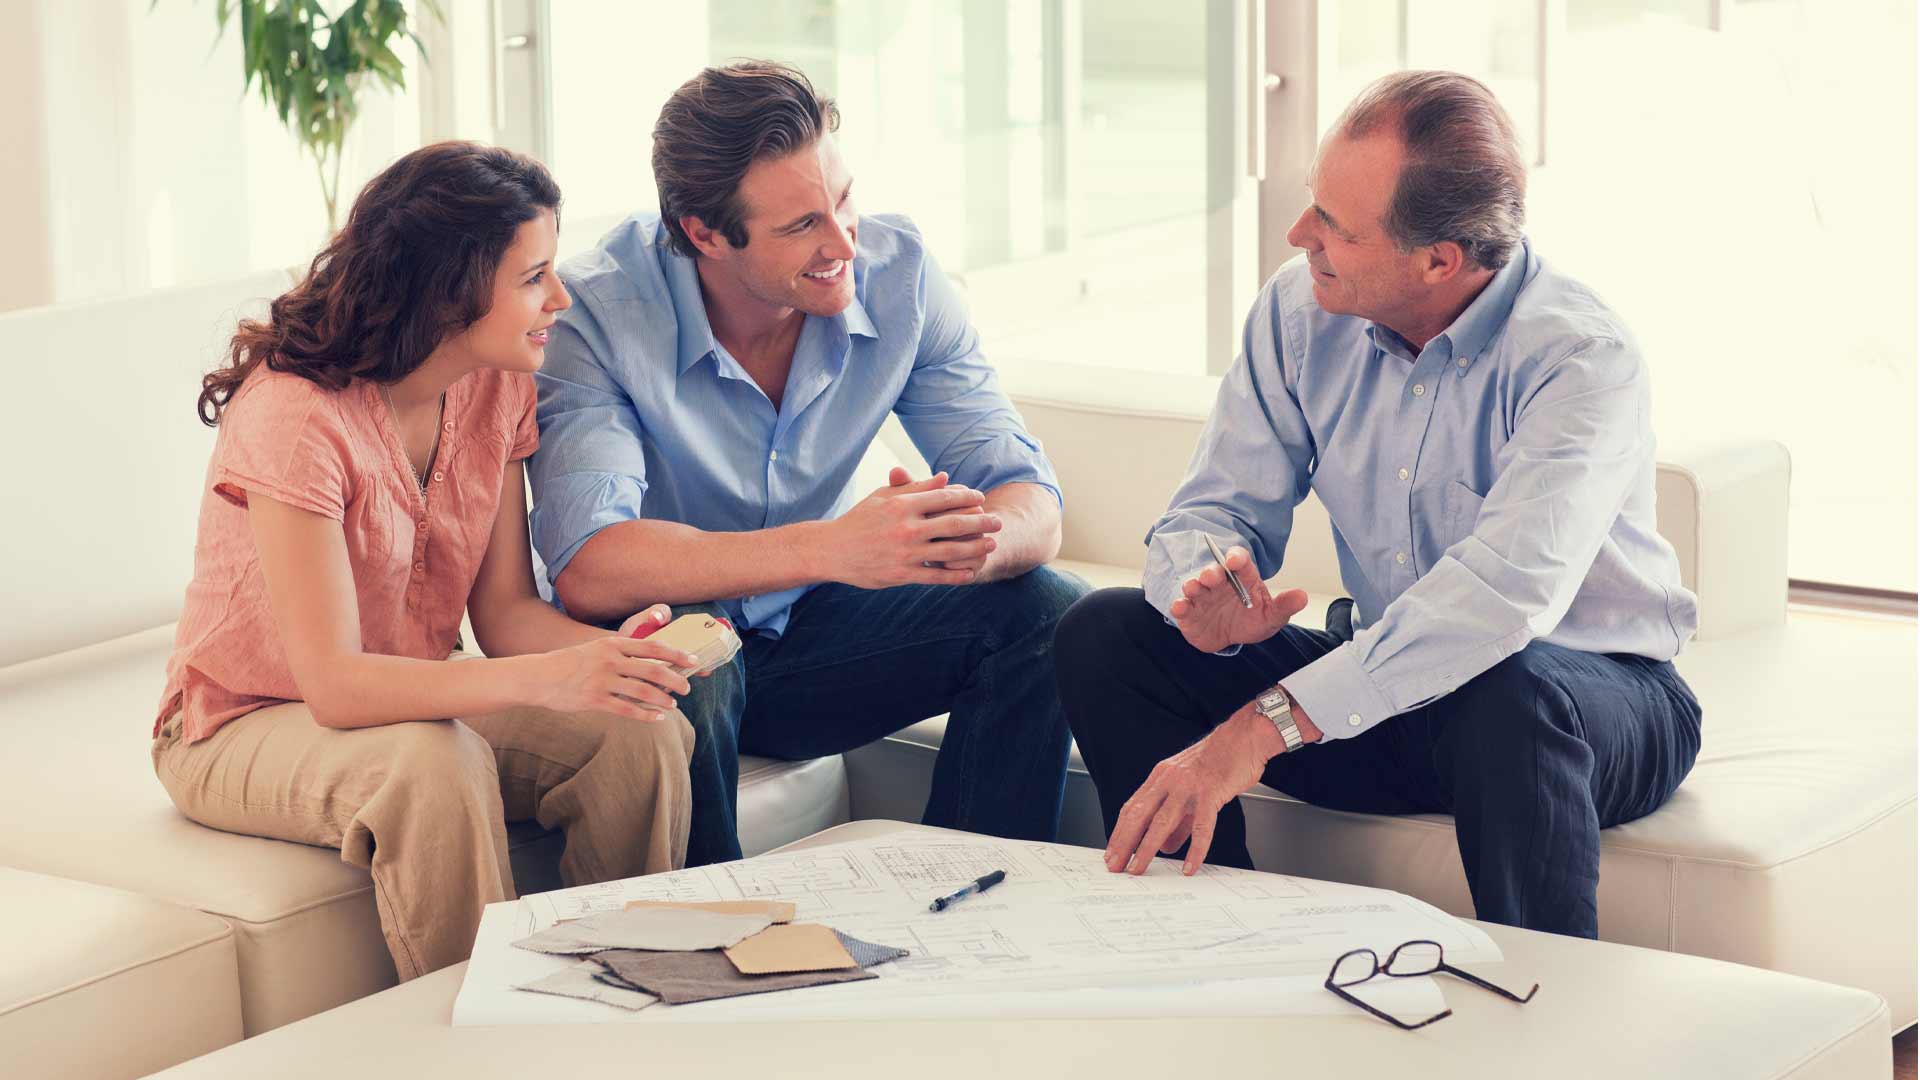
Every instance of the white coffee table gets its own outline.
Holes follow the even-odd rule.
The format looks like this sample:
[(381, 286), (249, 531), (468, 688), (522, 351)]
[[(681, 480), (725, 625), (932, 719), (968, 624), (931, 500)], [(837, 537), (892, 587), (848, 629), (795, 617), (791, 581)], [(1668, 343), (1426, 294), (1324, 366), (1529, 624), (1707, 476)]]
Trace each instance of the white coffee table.
[[(1605, 1077), (1873, 1078), (1891, 1076), (1889, 1016), (1874, 993), (1711, 960), (1481, 924), (1508, 958), (1479, 972), (1513, 987), (1540, 982), (1539, 995), (1524, 1008), (1442, 977), (1452, 1017), (1410, 1034), (1367, 1016), (1097, 1021), (924, 1021), (453, 1028), (449, 1017), (466, 968), (462, 964), (239, 1043), (159, 1074), (172, 1080), (253, 1077), (510, 1077), (520, 1080), (608, 1075), (779, 1078), (938, 1078), (1095, 1077), (1376, 1076), (1426, 1080), (1520, 1076)], [(781, 851), (924, 827), (864, 820), (829, 829)]]

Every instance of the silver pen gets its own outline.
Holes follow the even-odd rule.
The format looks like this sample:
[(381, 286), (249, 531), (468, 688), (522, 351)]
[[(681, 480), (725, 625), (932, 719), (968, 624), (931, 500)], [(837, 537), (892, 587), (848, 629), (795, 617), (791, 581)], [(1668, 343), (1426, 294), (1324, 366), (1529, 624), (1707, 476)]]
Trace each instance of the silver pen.
[(1251, 609), (1254, 605), (1251, 595), (1236, 575), (1227, 567), (1225, 556), (1216, 542), (1210, 534), (1202, 533), (1203, 538), (1214, 561), (1219, 567), (1232, 587), (1243, 608)]

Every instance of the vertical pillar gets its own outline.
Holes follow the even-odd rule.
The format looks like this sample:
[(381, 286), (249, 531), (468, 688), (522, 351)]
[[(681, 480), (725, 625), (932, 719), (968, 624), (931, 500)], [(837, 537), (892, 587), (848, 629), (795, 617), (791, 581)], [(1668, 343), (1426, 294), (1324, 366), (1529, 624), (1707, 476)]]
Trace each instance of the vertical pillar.
[(1012, 257), (1008, 224), (1012, 193), (1008, 168), (1010, 155), (1009, 38), (1008, 0), (974, 0), (963, 7), (966, 268), (970, 270), (1004, 263)]
[(1045, 212), (1043, 250), (1048, 253), (1071, 252), (1079, 246), (1079, 171), (1076, 160), (1080, 130), (1081, 90), (1084, 77), (1082, 0), (1046, 0), (1043, 16), (1043, 51), (1045, 70), (1043, 85), (1044, 136), (1043, 185)]
[(9, 103), (0, 110), (0, 146), (8, 146), (14, 165), (0, 171), (0, 204), (9, 208), (11, 221), (5, 258), (0, 258), (0, 311), (44, 305), (54, 300), (46, 103), (41, 10), (47, 0), (22, 0), (10, 21), (10, 32), (0, 36), (0, 100)]

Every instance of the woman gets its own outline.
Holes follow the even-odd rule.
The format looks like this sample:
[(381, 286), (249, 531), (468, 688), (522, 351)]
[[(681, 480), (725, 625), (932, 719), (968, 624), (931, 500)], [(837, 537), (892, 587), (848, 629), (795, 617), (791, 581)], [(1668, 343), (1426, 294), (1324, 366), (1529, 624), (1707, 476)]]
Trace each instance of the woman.
[[(343, 228), (263, 322), (242, 321), (226, 366), (206, 376), (198, 404), (203, 421), (220, 427), (200, 514), (195, 573), (178, 629), (152, 750), (157, 776), (184, 815), (218, 829), (333, 847), (371, 872), (383, 931), (403, 981), (466, 958), (484, 905), (513, 897), (504, 822), (531, 818), (567, 833), (561, 873), (569, 884), (633, 876), (681, 866), (688, 834), (691, 728), (673, 704), (689, 685), (666, 665), (692, 662), (686, 653), (626, 636), (645, 621), (666, 622), (664, 605), (636, 614), (616, 635), (570, 620), (537, 597), (528, 543), (522, 462), (538, 445), (533, 377), (557, 314), (571, 304), (553, 271), (560, 192), (541, 165), (505, 150), (450, 141), (405, 155), (366, 186)], [(452, 662), (464, 609), (484, 658)]]

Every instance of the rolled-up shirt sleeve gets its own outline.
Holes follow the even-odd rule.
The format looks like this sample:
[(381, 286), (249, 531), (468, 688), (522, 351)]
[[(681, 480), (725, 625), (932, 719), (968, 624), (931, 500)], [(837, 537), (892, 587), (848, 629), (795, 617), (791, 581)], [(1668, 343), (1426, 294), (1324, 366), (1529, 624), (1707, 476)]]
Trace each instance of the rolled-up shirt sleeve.
[[(1186, 476), (1163, 515), (1146, 533), (1148, 551), (1143, 577), (1146, 599), (1165, 616), (1188, 578), (1212, 562), (1202, 534), (1211, 534), (1224, 551), (1236, 544), (1248, 548), (1263, 579), (1281, 571), (1295, 509), (1309, 490), (1315, 453), (1313, 439), (1293, 388), (1298, 372), (1291, 372), (1271, 282), (1255, 303), (1244, 326), (1241, 352), (1221, 383), (1216, 402), (1191, 459)], [(1237, 653), (1237, 645), (1222, 652)]]
[(537, 374), (540, 447), (530, 460), (529, 477), (534, 499), (529, 523), (534, 547), (547, 568), (549, 581), (556, 580), (587, 540), (607, 526), (640, 518), (647, 486), (642, 423), (630, 397), (607, 369), (613, 353), (588, 304), (577, 301), (554, 326), (542, 370)]
[(1379, 620), (1342, 645), (1280, 681), (1328, 739), (1358, 736), (1383, 720), (1437, 700), (1554, 629), (1564, 617), (1629, 495), (1651, 465), (1653, 446), (1646, 380), (1638, 351), (1619, 340), (1595, 339), (1582, 342), (1551, 369), (1520, 408), (1512, 436), (1497, 457), (1497, 478), (1482, 500), (1470, 533), (1447, 549), (1437, 563), (1387, 606)]
[(946, 471), (954, 482), (985, 492), (1015, 482), (1039, 484), (1061, 499), (1060, 488), (1050, 461), (998, 384), (994, 371), (984, 356), (963, 299), (929, 254), (922, 265), (919, 287), (922, 322), (919, 343), (912, 370), (893, 410), (911, 439), (935, 472)]

